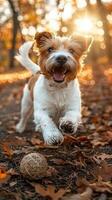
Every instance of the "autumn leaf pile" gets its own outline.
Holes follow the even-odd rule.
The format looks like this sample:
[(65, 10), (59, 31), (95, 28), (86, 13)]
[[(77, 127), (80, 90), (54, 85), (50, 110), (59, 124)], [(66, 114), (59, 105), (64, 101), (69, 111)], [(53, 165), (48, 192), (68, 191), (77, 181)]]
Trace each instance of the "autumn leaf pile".
[[(15, 125), (19, 118), (20, 99), (22, 94), (22, 90), (25, 80), (19, 80), (9, 83), (2, 80), (0, 84), (0, 97), (1, 101), (0, 110), (1, 110), (0, 117), (0, 199), (9, 200), (60, 200), (58, 199), (67, 200), (112, 200), (112, 71), (111, 66), (104, 69), (103, 66), (98, 66), (95, 69), (88, 65), (80, 77), (82, 96), (83, 101), (82, 104), (82, 122), (75, 136), (71, 135), (65, 135), (63, 144), (59, 146), (48, 146), (43, 143), (42, 136), (34, 131), (34, 124), (30, 120), (26, 131), (22, 134), (18, 135), (15, 131)], [(20, 172), (19, 165), (20, 167), (20, 162), (23, 156), (32, 152), (38, 152), (42, 154), (46, 157), (49, 166), (46, 177), (33, 181), (24, 178)]]

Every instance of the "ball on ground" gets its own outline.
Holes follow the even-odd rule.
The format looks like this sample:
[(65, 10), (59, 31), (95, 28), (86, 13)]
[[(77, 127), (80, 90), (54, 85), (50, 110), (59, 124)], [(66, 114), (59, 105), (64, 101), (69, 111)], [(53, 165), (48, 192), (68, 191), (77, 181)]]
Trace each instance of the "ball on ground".
[(34, 180), (41, 178), (47, 175), (46, 174), (48, 168), (48, 164), (46, 159), (42, 154), (38, 153), (31, 153), (23, 157), (23, 159), (21, 161), (20, 166), (20, 170), (24, 177)]

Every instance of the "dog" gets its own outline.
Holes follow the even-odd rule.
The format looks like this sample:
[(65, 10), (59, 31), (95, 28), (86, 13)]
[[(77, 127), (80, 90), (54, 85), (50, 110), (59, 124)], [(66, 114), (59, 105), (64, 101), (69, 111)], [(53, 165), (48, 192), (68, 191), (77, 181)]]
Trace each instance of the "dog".
[[(26, 124), (33, 110), (34, 112), (34, 122), (36, 126), (36, 131), (42, 132), (44, 140), (44, 142), (51, 145), (63, 142), (63, 134), (66, 133), (74, 134), (81, 120), (81, 97), (79, 85), (77, 77), (81, 69), (80, 59), (90, 48), (92, 41), (92, 37), (87, 37), (85, 38), (81, 36), (62, 37), (56, 36), (49, 32), (42, 32), (40, 33), (36, 33), (35, 37), (35, 41), (31, 42), (27, 42), (20, 47), (19, 54), (15, 57), (22, 65), (32, 72), (33, 75), (29, 81), (25, 86), (22, 99), (21, 106), (21, 117), (19, 122), (16, 127), (17, 132), (21, 133), (25, 130)], [(32, 61), (29, 57), (29, 51), (35, 43), (35, 45), (39, 55), (38, 61), (38, 65), (32, 62)]]

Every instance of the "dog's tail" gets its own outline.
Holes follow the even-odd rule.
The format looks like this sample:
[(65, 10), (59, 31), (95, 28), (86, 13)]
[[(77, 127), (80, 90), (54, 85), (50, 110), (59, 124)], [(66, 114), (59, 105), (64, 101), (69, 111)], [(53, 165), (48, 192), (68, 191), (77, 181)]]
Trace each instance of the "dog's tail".
[(33, 74), (38, 73), (36, 72), (40, 71), (40, 69), (39, 65), (35, 64), (29, 57), (29, 52), (34, 42), (30, 41), (29, 41), (27, 42), (26, 42), (21, 46), (19, 50), (19, 54), (16, 55), (15, 58), (28, 70)]

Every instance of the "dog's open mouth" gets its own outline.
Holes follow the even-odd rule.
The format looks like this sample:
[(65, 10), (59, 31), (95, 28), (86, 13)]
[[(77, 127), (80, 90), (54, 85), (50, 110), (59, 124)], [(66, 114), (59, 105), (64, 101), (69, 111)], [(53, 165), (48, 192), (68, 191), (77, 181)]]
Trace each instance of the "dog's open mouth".
[(55, 69), (53, 71), (53, 78), (55, 82), (59, 82), (60, 83), (64, 81), (66, 73), (67, 73), (67, 70), (63, 70)]
[(63, 82), (65, 77), (65, 74), (61, 72), (55, 72), (54, 74), (53, 72), (53, 77), (54, 81), (59, 82)]

